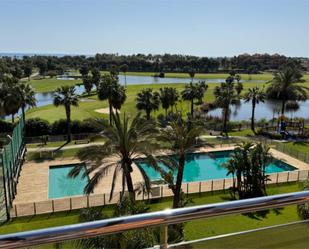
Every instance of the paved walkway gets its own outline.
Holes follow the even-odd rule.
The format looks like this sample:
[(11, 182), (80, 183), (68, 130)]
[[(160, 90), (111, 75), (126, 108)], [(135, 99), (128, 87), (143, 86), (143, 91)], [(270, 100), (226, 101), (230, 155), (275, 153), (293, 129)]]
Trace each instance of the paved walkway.
[[(97, 145), (102, 145), (105, 143), (103, 142), (95, 142), (91, 143), (82, 144), (70, 145), (64, 146), (59, 150), (67, 150), (69, 149), (82, 148)], [(54, 151), (59, 149), (61, 147), (47, 147), (41, 146), (43, 147), (31, 148), (27, 148), (27, 151), (30, 152), (48, 151)]]
[[(72, 145), (68, 145), (64, 146), (59, 150), (65, 150), (78, 148), (82, 148), (91, 146), (96, 145), (102, 145), (105, 143), (103, 142), (95, 142), (91, 143), (81, 144)], [(35, 148), (32, 147), (27, 149), (28, 152), (32, 152), (49, 151), (54, 151), (59, 149), (60, 147), (61, 146), (53, 147), (45, 147), (43, 146), (39, 147), (39, 146)], [(217, 140), (222, 139), (222, 141), (227, 141), (222, 138), (218, 136), (216, 136), (204, 135), (200, 137), (203, 139), (210, 139), (208, 138), (214, 139), (216, 138), (219, 139)], [(231, 136), (228, 138), (241, 138), (241, 136)], [(232, 140), (231, 143), (233, 143)]]

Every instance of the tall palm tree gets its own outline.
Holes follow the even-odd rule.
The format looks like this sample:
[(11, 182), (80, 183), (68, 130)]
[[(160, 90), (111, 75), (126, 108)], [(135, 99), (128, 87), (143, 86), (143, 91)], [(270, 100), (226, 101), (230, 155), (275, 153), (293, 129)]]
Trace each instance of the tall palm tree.
[(192, 83), (192, 82), (188, 85), (186, 85), (184, 90), (181, 93), (183, 101), (184, 100), (190, 101), (191, 103), (191, 109), (190, 113), (192, 117), (193, 116), (194, 110), (194, 100), (196, 99), (198, 100), (198, 104), (201, 104), (203, 100), (204, 96), (205, 93), (208, 88), (208, 85), (204, 82), (206, 81), (201, 81), (197, 83)]
[(84, 87), (88, 95), (89, 96), (91, 92), (92, 87), (93, 87), (92, 79), (93, 78), (87, 75), (85, 76), (83, 76), (82, 79)]
[[(107, 124), (103, 124), (103, 133), (102, 135), (106, 141), (104, 145), (93, 146), (85, 148), (78, 153), (79, 158), (88, 164), (85, 176), (93, 173), (93, 175), (84, 189), (85, 193), (91, 193), (110, 168), (114, 170), (112, 183), (111, 187), (110, 200), (113, 196), (116, 182), (119, 175), (121, 178), (122, 186), (121, 199), (126, 188), (132, 201), (135, 199), (135, 191), (131, 173), (133, 172), (132, 164), (134, 159), (143, 155), (149, 156), (156, 146), (153, 142), (153, 134), (157, 133), (156, 127), (154, 122), (141, 118), (140, 112), (132, 121), (124, 114), (122, 119), (118, 113), (113, 114), (113, 125)], [(143, 168), (137, 164), (144, 180), (146, 189), (150, 191), (150, 182), (148, 177)], [(82, 169), (82, 166), (76, 166), (70, 173), (71, 176), (77, 176)], [(108, 163), (103, 161), (109, 157)]]
[(144, 89), (140, 92), (137, 95), (136, 102), (137, 100), (136, 107), (139, 110), (145, 110), (147, 119), (148, 120), (150, 119), (150, 115), (152, 111), (158, 110), (160, 105), (160, 97), (159, 93), (150, 88), (146, 88), (148, 89)]
[(183, 175), (187, 154), (194, 149), (197, 144), (197, 139), (202, 133), (204, 129), (203, 126), (196, 124), (188, 124), (180, 118), (173, 121), (165, 128), (163, 128), (157, 138), (157, 140), (165, 144), (177, 157), (158, 157), (155, 163), (160, 162), (169, 167), (169, 169), (173, 169), (177, 170), (176, 181), (171, 173), (162, 171), (159, 167), (155, 167), (161, 174), (163, 178), (169, 185), (174, 195), (173, 202), (173, 208), (177, 208), (182, 206), (182, 194), (181, 187), (183, 179)]
[(295, 66), (287, 66), (275, 73), (274, 77), (266, 91), (267, 97), (270, 99), (280, 100), (282, 102), (281, 107), (281, 111), (282, 117), (285, 113), (286, 101), (303, 101), (307, 99), (307, 91), (309, 88), (298, 84), (303, 81), (302, 78), (302, 74)]
[(252, 106), (251, 123), (251, 129), (254, 133), (255, 135), (255, 111), (256, 105), (260, 103), (260, 102), (264, 102), (265, 100), (266, 95), (263, 90), (262, 91), (259, 87), (256, 87), (248, 89), (248, 92), (245, 93), (244, 98), (244, 99), (246, 103), (251, 101)]
[(108, 100), (109, 108), (109, 116), (110, 124), (112, 124), (112, 120), (113, 108), (117, 110), (119, 110), (126, 99), (125, 88), (118, 83), (118, 77), (114, 77), (114, 76), (110, 74), (106, 74), (104, 75), (103, 75), (97, 89), (98, 98), (101, 100)]
[(165, 88), (160, 88), (160, 101), (162, 105), (162, 107), (165, 111), (165, 116), (167, 116), (167, 112), (169, 107), (170, 107), (171, 104), (170, 101), (171, 103), (170, 99), (171, 101), (170, 95), (170, 91), (168, 87), (163, 87)]
[(78, 106), (78, 97), (76, 93), (75, 92), (75, 87), (73, 86), (62, 86), (58, 88), (57, 88), (54, 94), (54, 105), (57, 107), (61, 105), (64, 106), (66, 114), (67, 126), (67, 142), (71, 142), (71, 106)]
[(22, 115), (25, 122), (25, 109), (27, 106), (30, 107), (35, 107), (36, 105), (35, 91), (29, 83), (21, 82), (18, 84), (17, 93), (21, 101), (21, 105)]
[(214, 90), (215, 100), (215, 106), (219, 108), (222, 108), (223, 116), (223, 131), (228, 137), (228, 133), (227, 124), (229, 118), (230, 112), (230, 106), (233, 105), (239, 105), (240, 103), (240, 99), (239, 95), (236, 90), (233, 77), (229, 76), (226, 80), (227, 81), (223, 83), (222, 82), (220, 86), (216, 86)]
[(18, 111), (22, 105), (22, 101), (19, 94), (17, 94), (19, 90), (19, 84), (17, 79), (15, 78), (14, 78), (4, 77), (1, 89), (2, 95), (2, 106), (3, 110), (6, 115), (11, 115), (12, 119), (13, 124), (14, 122), (14, 116)]
[(192, 84), (195, 76), (195, 70), (192, 68), (191, 67), (188, 71), (188, 73), (191, 79), (191, 82)]
[(191, 116), (193, 116), (194, 110), (194, 101), (196, 97), (197, 91), (196, 86), (191, 82), (190, 84), (185, 86), (185, 88), (181, 93), (183, 101), (184, 100), (190, 101), (191, 105), (190, 112)]
[(120, 70), (123, 72), (125, 79), (125, 88), (127, 85), (126, 74), (129, 68), (127, 64), (124, 64), (120, 66)]
[(173, 113), (174, 109), (173, 111), (175, 104), (176, 106), (179, 98), (179, 94), (176, 88), (170, 87), (169, 90), (169, 95), (171, 110)]

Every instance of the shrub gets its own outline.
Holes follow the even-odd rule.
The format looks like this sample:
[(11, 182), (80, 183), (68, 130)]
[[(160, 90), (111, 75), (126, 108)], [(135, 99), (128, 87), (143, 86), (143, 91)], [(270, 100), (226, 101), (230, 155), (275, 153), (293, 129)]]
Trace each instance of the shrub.
[(52, 129), (51, 131), (52, 135), (56, 135), (65, 134), (67, 133), (67, 123), (65, 119), (61, 119), (56, 121), (52, 124)]
[[(297, 206), (297, 211), (300, 218), (304, 220), (309, 219), (309, 203), (303, 203), (305, 204), (301, 204)], [(308, 180), (304, 182), (303, 183), (303, 187), (302, 185), (303, 190), (309, 190), (309, 182)]]
[(51, 127), (48, 121), (38, 118), (32, 118), (34, 119), (30, 119), (26, 120), (25, 127), (26, 138), (27, 137), (32, 137), (36, 136), (49, 135), (51, 131)]
[[(71, 121), (71, 130), (72, 134), (89, 133), (97, 133), (101, 131), (102, 131), (102, 125), (101, 125), (104, 120), (100, 119), (94, 119), (90, 118), (82, 121), (75, 120)], [(67, 132), (67, 124), (65, 119), (61, 119), (53, 123), (52, 128), (52, 133), (53, 135), (57, 135), (66, 134)]]

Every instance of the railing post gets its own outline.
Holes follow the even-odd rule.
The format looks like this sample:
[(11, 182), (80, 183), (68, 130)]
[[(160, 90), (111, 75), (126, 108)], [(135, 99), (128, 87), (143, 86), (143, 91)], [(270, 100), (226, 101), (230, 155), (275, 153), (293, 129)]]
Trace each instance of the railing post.
[(17, 205), (14, 205), (15, 212), (15, 216), (18, 217), (17, 212)]
[(276, 184), (278, 184), (279, 173), (277, 173), (276, 180)]
[(300, 170), (298, 170), (297, 182), (298, 180), (299, 182), (300, 174)]
[(161, 200), (163, 197), (163, 186), (161, 186), (160, 190), (161, 188)]
[(70, 197), (69, 201), (70, 199), (70, 212), (72, 209), (72, 198)]
[(199, 182), (199, 195), (201, 195), (201, 182)]
[(168, 226), (166, 225), (162, 226), (161, 225), (160, 232), (160, 249), (167, 249), (168, 247)]
[(223, 188), (225, 194), (225, 177), (223, 180)]
[(36, 215), (36, 203), (34, 201), (33, 204), (34, 215)]
[(54, 200), (52, 200), (52, 213), (54, 213)]
[(105, 192), (103, 195), (103, 200), (105, 206), (106, 204)]
[(189, 188), (189, 183), (187, 183), (187, 196), (188, 198)]
[(287, 177), (287, 182), (289, 182), (289, 174), (290, 172), (288, 170)]
[(211, 192), (213, 195), (213, 179), (211, 182)]
[(89, 208), (89, 195), (87, 195), (87, 208)]

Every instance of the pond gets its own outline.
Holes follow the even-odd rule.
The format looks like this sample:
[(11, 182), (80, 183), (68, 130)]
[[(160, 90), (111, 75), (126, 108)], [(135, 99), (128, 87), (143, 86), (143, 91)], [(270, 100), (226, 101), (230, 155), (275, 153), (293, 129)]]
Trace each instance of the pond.
[[(266, 119), (268, 120), (278, 116), (281, 112), (281, 103), (274, 101), (265, 101), (265, 103), (260, 103), (256, 106), (255, 115), (256, 120)], [(252, 108), (252, 104), (241, 101), (241, 105), (238, 107), (232, 107), (231, 110), (230, 120), (239, 121), (245, 120), (249, 120), (251, 117)], [(298, 111), (286, 111), (286, 116), (290, 118), (299, 117), (309, 119), (309, 100), (303, 102), (299, 102), (300, 107)], [(221, 117), (222, 113), (222, 109), (217, 109), (207, 113), (213, 116)]]

